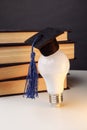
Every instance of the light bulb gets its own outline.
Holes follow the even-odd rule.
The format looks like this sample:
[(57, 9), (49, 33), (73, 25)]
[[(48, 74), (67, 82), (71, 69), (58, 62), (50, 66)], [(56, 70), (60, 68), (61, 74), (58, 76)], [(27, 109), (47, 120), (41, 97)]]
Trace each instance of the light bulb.
[(49, 100), (51, 104), (60, 105), (62, 104), (63, 100), (63, 95), (64, 85), (64, 81), (69, 70), (70, 65), (69, 63), (69, 59), (67, 57), (62, 51), (59, 50), (57, 51), (51, 55), (47, 56), (45, 56), (41, 55), (38, 61), (38, 68), (40, 73), (44, 79), (46, 84), (48, 95), (49, 93)]

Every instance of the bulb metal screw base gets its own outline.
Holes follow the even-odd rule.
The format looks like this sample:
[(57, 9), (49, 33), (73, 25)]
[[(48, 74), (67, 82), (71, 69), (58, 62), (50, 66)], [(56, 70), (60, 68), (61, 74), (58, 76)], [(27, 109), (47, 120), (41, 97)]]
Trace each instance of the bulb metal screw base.
[(62, 105), (63, 99), (63, 94), (50, 94), (49, 97), (49, 102), (53, 105), (60, 107)]

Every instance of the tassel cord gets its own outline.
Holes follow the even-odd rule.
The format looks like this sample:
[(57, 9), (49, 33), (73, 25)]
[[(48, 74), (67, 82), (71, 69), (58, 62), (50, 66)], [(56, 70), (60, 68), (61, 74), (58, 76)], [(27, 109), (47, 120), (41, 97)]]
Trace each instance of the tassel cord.
[(35, 53), (33, 49), (35, 44), (36, 44), (36, 41), (37, 43), (39, 39), (40, 41), (41, 35), (37, 37), (36, 37), (33, 42), (32, 45), (31, 56), (31, 60), (29, 68), (28, 74), (26, 78), (25, 88), (24, 92), (25, 90), (25, 94), (27, 98), (32, 98), (32, 99), (38, 96), (38, 87), (37, 89), (38, 83), (38, 74), (35, 62)]

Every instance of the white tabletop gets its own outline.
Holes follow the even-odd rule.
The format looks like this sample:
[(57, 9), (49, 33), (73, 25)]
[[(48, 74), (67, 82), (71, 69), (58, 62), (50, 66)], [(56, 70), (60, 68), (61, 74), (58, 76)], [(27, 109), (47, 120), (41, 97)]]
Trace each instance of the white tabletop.
[(39, 93), (39, 98), (37, 98), (34, 100), (30, 99), (26, 99), (21, 96), (23, 95), (17, 96), (4, 97), (0, 98), (0, 129), (3, 130), (87, 130), (87, 71), (70, 71), (70, 75), (68, 77), (68, 84), (70, 88), (69, 90), (64, 90), (64, 95), (63, 93), (64, 100), (64, 104), (61, 108), (53, 107), (49, 104), (48, 99), (48, 94), (47, 92), (43, 93)]

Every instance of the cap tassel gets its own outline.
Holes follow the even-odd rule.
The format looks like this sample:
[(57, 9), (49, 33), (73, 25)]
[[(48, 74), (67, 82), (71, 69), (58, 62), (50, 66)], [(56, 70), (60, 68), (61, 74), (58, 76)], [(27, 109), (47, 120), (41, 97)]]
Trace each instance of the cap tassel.
[(33, 52), (33, 48), (35, 44), (40, 38), (41, 37), (36, 37), (36, 38), (33, 43), (32, 46), (31, 59), (30, 66), (29, 67), (28, 74), (26, 79), (25, 90), (25, 94), (27, 98), (32, 98), (32, 99), (38, 96), (38, 73), (35, 61), (35, 52)]

